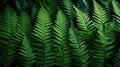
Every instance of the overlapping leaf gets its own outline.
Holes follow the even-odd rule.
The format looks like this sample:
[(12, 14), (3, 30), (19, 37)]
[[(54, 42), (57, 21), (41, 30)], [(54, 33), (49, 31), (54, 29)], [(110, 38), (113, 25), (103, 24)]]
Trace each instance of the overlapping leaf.
[(47, 10), (42, 6), (39, 11), (37, 18), (37, 21), (34, 27), (32, 35), (33, 35), (33, 42), (32, 40), (33, 49), (35, 53), (35, 54), (37, 57), (36, 56), (36, 61), (35, 66), (40, 67), (38, 66), (45, 67), (51, 67), (53, 63), (53, 58), (54, 58), (52, 50), (52, 45), (51, 47), (52, 44), (51, 39), (52, 41), (51, 37), (52, 37), (51, 33), (52, 35), (52, 28), (51, 30), (52, 24), (51, 26), (52, 23), (50, 17), (50, 16)]
[(82, 11), (88, 14), (91, 14), (92, 12), (92, 7), (91, 3), (92, 5), (92, 0), (73, 0), (74, 3), (77, 8)]
[(14, 51), (15, 47), (15, 44), (14, 46), (13, 41), (14, 37), (13, 36), (15, 29), (18, 18), (15, 11), (9, 6), (7, 5), (4, 12), (1, 17), (0, 26), (0, 43), (1, 47), (0, 48), (0, 55), (1, 53), (0, 57), (0, 61), (3, 61), (1, 62), (0, 63), (1, 67), (9, 67), (12, 62), (14, 61), (15, 57), (14, 58), (15, 54), (15, 49)]
[(88, 60), (90, 56), (88, 52), (87, 45), (85, 42), (86, 41), (81, 39), (85, 39), (81, 37), (80, 34), (79, 32), (78, 34), (78, 30), (76, 33), (74, 26), (71, 25), (69, 32), (70, 48), (71, 46), (70, 51), (71, 49), (72, 59), (72, 65), (75, 67), (88, 67)]
[(30, 33), (31, 27), (31, 23), (29, 15), (24, 11), (22, 13), (21, 11), (20, 17), (19, 17), (17, 25), (16, 30), (14, 35), (16, 43), (19, 44), (21, 44), (19, 43), (23, 40), (24, 36), (28, 36)]
[(120, 51), (119, 42), (120, 44), (119, 40), (120, 42), (119, 36), (120, 38), (119, 32), (120, 34), (120, 28), (119, 30), (120, 24), (120, 18), (119, 20), (120, 16), (120, 7), (119, 3), (115, 0), (112, 0), (112, 4), (114, 13), (113, 19), (114, 25), (113, 23), (114, 27), (114, 29), (116, 36), (115, 34), (116, 38), (116, 45), (115, 43), (116, 49), (115, 48), (116, 52), (114, 53), (113, 62), (114, 67), (119, 67), (120, 66), (119, 62), (120, 64), (120, 56), (119, 58), (120, 54)]
[(70, 58), (71, 60), (70, 54), (68, 40), (68, 33), (69, 31), (68, 30), (69, 24), (66, 17), (63, 12), (63, 11), (59, 9), (59, 11), (58, 11), (55, 23), (54, 28), (53, 26), (54, 32), (53, 31), (54, 35), (53, 33), (54, 41), (53, 39), (54, 43), (54, 49), (55, 55), (54, 53), (55, 57), (55, 65), (58, 67), (69, 67), (71, 61)]
[(119, 20), (120, 15), (120, 11), (118, 10), (120, 10), (119, 6), (120, 6), (116, 0), (113, 0), (112, 3), (114, 14), (115, 12), (114, 19), (114, 25), (115, 29), (114, 27), (115, 31), (120, 32), (120, 27), (119, 29), (120, 25), (120, 18)]
[(115, 55), (114, 59), (113, 60), (114, 63), (113, 64), (114, 67), (120, 67), (120, 63), (119, 65), (120, 59), (120, 49), (118, 49), (118, 51)]
[(69, 20), (72, 20), (74, 17), (74, 11), (73, 4), (71, 0), (63, 0), (61, 3), (61, 7), (62, 7), (64, 12), (67, 16), (68, 21)]
[(16, 42), (14, 42), (16, 45), (16, 54), (17, 52), (16, 56), (19, 64), (22, 64), (19, 66), (26, 67), (31, 67), (32, 66), (34, 61), (35, 61), (35, 57), (30, 44), (28, 39), (31, 28), (31, 23), (29, 15), (25, 12), (23, 11), (20, 16), (17, 24), (16, 30), (14, 36), (15, 40), (14, 41)]
[[(75, 25), (79, 32), (79, 38), (81, 39), (79, 41), (81, 40), (81, 42), (85, 42), (83, 43), (85, 45), (86, 44), (88, 47), (86, 47), (86, 50), (89, 50), (90, 53), (89, 56), (87, 58), (92, 56), (92, 49), (93, 49), (92, 47), (93, 47), (93, 39), (94, 39), (94, 36), (96, 36), (94, 35), (96, 30), (95, 27), (93, 26), (92, 21), (90, 20), (89, 16), (85, 13), (83, 11), (77, 9), (75, 6), (75, 10), (76, 10), (76, 18), (77, 18), (77, 22), (75, 24), (77, 25)], [(86, 63), (89, 63), (86, 61)], [(91, 60), (90, 61), (92, 62)], [(91, 59), (91, 58), (90, 58)]]
[(93, 1), (94, 5), (94, 9), (93, 20), (96, 28), (98, 29), (96, 34), (97, 36), (96, 40), (95, 38), (94, 47), (94, 52), (93, 57), (95, 60), (94, 59), (95, 65), (94, 63), (95, 67), (103, 67), (105, 63), (111, 56), (114, 50), (113, 49), (114, 45), (113, 44), (114, 40), (113, 31), (113, 26), (111, 24), (113, 23), (108, 22), (109, 19), (108, 18), (105, 10), (94, 0)]
[(35, 61), (35, 56), (30, 45), (30, 43), (27, 37), (25, 35), (22, 42), (22, 43), (19, 49), (20, 49), (19, 56), (21, 65), (19, 66), (26, 67), (31, 67)]
[(79, 10), (75, 7), (76, 13), (77, 22), (76, 23), (75, 22), (76, 26), (80, 32), (81, 33), (81, 37), (86, 40), (90, 40), (93, 36), (92, 34), (93, 34), (95, 30), (91, 20), (90, 21), (90, 17), (85, 13)]

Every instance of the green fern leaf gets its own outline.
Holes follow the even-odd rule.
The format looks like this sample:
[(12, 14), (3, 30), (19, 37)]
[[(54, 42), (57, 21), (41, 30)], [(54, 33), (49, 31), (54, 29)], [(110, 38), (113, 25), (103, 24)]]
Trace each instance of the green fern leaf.
[[(95, 32), (96, 30), (92, 22), (87, 14), (80, 10), (75, 7), (74, 6), (76, 13), (77, 22), (75, 24), (77, 25), (75, 25), (79, 32), (79, 37), (82, 43), (83, 40), (84, 44), (83, 42), (84, 46), (85, 44), (89, 47), (87, 47), (88, 49), (86, 50), (91, 49), (89, 50), (90, 54), (89, 54), (88, 58), (90, 55), (90, 60), (91, 59), (91, 58), (93, 52), (92, 48), (93, 50), (93, 43), (95, 36)], [(92, 60), (89, 61), (91, 62), (90, 63), (91, 65)]]
[(120, 63), (119, 65), (120, 61), (120, 49), (118, 49), (118, 50), (114, 57), (113, 64), (114, 67), (120, 67)]
[(74, 10), (73, 5), (71, 0), (63, 0), (61, 3), (61, 7), (62, 7), (64, 12), (66, 15), (69, 21), (70, 20), (74, 18)]
[(36, 64), (34, 64), (38, 67), (40, 66), (43, 67), (51, 67), (52, 65), (54, 56), (53, 55), (52, 48), (51, 44), (52, 45), (51, 41), (52, 31), (51, 26), (52, 28), (52, 23), (50, 17), (50, 16), (47, 10), (42, 6), (39, 11), (37, 18), (37, 21), (33, 30), (33, 34), (32, 32), (33, 37), (33, 41), (32, 42), (34, 51), (37, 57), (36, 58)]
[(92, 8), (91, 1), (93, 0), (75, 0), (73, 1), (76, 7), (80, 10), (88, 14), (91, 14), (92, 13), (92, 9), (90, 8)]
[(20, 17), (19, 17), (16, 29), (14, 36), (15, 38), (15, 43), (20, 44), (22, 41), (25, 35), (26, 36), (28, 37), (30, 34), (31, 27), (31, 23), (29, 15), (24, 11), (22, 13), (21, 11)]
[(22, 9), (22, 1), (20, 0), (15, 0), (15, 5), (18, 11), (22, 11), (23, 7)]
[(35, 56), (30, 45), (30, 43), (27, 37), (25, 36), (24, 36), (20, 50), (19, 55), (21, 66), (22, 67), (31, 67), (35, 61)]
[(32, 53), (32, 48), (31, 48), (27, 38), (29, 38), (27, 37), (31, 34), (29, 34), (30, 32), (31, 26), (30, 22), (31, 23), (29, 15), (25, 12), (23, 12), (25, 11), (21, 12), (20, 17), (19, 17), (16, 29), (14, 36), (15, 38), (14, 42), (15, 41), (14, 43), (16, 44), (16, 51), (17, 55), (16, 53), (17, 59), (19, 61), (16, 61), (22, 65), (19, 66), (26, 67), (31, 67), (32, 63), (33, 65), (34, 57), (35, 57), (33, 51)]
[(112, 23), (108, 22), (109, 19), (108, 18), (105, 10), (94, 0), (93, 1), (94, 5), (94, 9), (93, 20), (96, 28), (98, 29), (96, 34), (97, 36), (96, 40), (95, 38), (94, 47), (94, 52), (93, 57), (95, 60), (94, 59), (95, 65), (94, 63), (95, 67), (103, 67), (105, 62), (107, 62), (107, 61), (111, 56), (113, 52), (114, 44), (113, 46), (114, 39), (113, 32), (113, 28)]
[(111, 4), (111, 0), (100, 0), (102, 4), (100, 5), (103, 6), (106, 11), (109, 18), (111, 18), (111, 13), (110, 15), (111, 11), (111, 7), (110, 9)]
[[(57, 8), (59, 5), (61, 1), (62, 0), (53, 0), (55, 1), (51, 0), (47, 0), (43, 3), (46, 3), (44, 5), (48, 10), (50, 14), (53, 14), (51, 16), (55, 14), (54, 13), (58, 12), (57, 11)], [(54, 5), (53, 6), (53, 4), (54, 4)]]
[(58, 13), (57, 14), (57, 19), (56, 19), (54, 27), (53, 26), (54, 31), (53, 34), (54, 32), (53, 38), (54, 36), (54, 40), (52, 41), (54, 41), (54, 45), (55, 57), (55, 65), (59, 67), (69, 67), (70, 63), (70, 58), (71, 60), (70, 56), (68, 42), (68, 28), (69, 24), (66, 17), (63, 12), (59, 9)]
[(71, 25), (69, 32), (70, 48), (71, 46), (70, 51), (71, 49), (72, 58), (73, 62), (72, 63), (74, 67), (88, 67), (88, 63), (89, 55), (87, 47), (87, 43), (86, 45), (85, 40), (80, 39), (82, 38), (79, 32), (76, 32), (74, 27), (72, 26)]
[(114, 14), (115, 12), (114, 19), (114, 28), (115, 26), (114, 30), (118, 32), (120, 32), (120, 18), (119, 20), (120, 14), (120, 9), (119, 5), (120, 7), (119, 3), (115, 0), (113, 0), (112, 3)]
[(115, 50), (117, 51), (114, 53), (113, 59), (114, 57), (113, 62), (113, 66), (116, 67), (120, 67), (120, 63), (119, 65), (120, 61), (120, 56), (119, 58), (120, 54), (120, 49), (119, 45), (120, 41), (119, 43), (120, 39), (119, 40), (120, 34), (119, 36), (120, 28), (119, 30), (120, 26), (120, 18), (119, 20), (120, 16), (120, 7), (119, 3), (115, 0), (112, 0), (112, 4), (114, 13), (113, 19), (114, 25), (114, 29), (116, 36), (115, 34), (116, 38), (116, 46), (115, 44), (116, 48)]
[(31, 11), (31, 17), (33, 21), (34, 23), (36, 19), (38, 14), (39, 8), (38, 4), (34, 3), (33, 4)]
[(86, 40), (89, 41), (93, 38), (93, 34), (95, 30), (91, 20), (90, 21), (90, 17), (85, 13), (81, 11), (75, 7), (73, 8), (75, 8), (77, 21), (75, 24), (76, 24), (76, 26), (80, 32), (81, 33), (81, 37)]
[(15, 54), (15, 50), (14, 52), (15, 46), (13, 43), (14, 36), (13, 38), (13, 36), (15, 29), (18, 18), (15, 11), (9, 6), (7, 5), (3, 14), (1, 17), (0, 26), (0, 46), (1, 44), (0, 52), (1, 56), (0, 54), (0, 65), (2, 65), (2, 67), (9, 67), (12, 62), (14, 61), (15, 57), (14, 58)]

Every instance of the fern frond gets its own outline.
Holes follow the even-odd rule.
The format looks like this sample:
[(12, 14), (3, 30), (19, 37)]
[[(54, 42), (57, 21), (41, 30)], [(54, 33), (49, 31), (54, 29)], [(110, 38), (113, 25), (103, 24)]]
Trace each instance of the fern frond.
[(23, 0), (22, 3), (23, 7), (28, 9), (29, 7), (30, 9), (33, 3), (33, 1), (31, 0)]
[(80, 39), (82, 38), (79, 32), (78, 31), (76, 32), (74, 27), (72, 26), (71, 26), (69, 31), (69, 35), (70, 45), (71, 48), (70, 48), (72, 56), (72, 63), (73, 67), (88, 67), (88, 63), (89, 55), (87, 47), (87, 43), (86, 45), (85, 40)]
[(108, 16), (107, 18), (106, 11), (103, 9), (105, 8), (103, 8), (94, 0), (93, 0), (94, 2), (94, 7), (93, 20), (98, 22), (96, 22), (96, 27), (100, 28), (98, 27), (102, 26), (99, 24), (103, 24), (107, 22), (108, 20)]
[(96, 40), (95, 38), (94, 47), (94, 52), (93, 57), (95, 60), (94, 59), (95, 65), (94, 63), (95, 67), (97, 67), (98, 64), (98, 67), (103, 67), (105, 62), (111, 57), (114, 50), (113, 49), (114, 45), (113, 44), (114, 40), (113, 29), (112, 23), (108, 22), (109, 19), (108, 18), (105, 10), (94, 0), (93, 1), (94, 5), (94, 9), (93, 20), (96, 28), (98, 29), (96, 34), (97, 36)]
[(39, 8), (38, 4), (34, 3), (33, 4), (31, 11), (31, 17), (33, 21), (34, 23), (36, 19), (38, 14)]
[(22, 4), (21, 0), (15, 0), (15, 5), (18, 11), (22, 11), (23, 7), (22, 9)]
[(56, 19), (54, 27), (53, 26), (54, 32), (53, 30), (54, 36), (53, 34), (54, 39), (53, 42), (54, 40), (54, 45), (55, 59), (55, 65), (59, 67), (69, 67), (71, 61), (69, 60), (71, 59), (70, 56), (69, 48), (68, 41), (68, 33), (69, 31), (68, 30), (69, 24), (66, 17), (63, 12), (63, 11), (59, 9), (58, 14), (57, 12), (57, 17), (56, 18), (58, 19)]
[(5, 10), (2, 16), (1, 15), (0, 28), (0, 46), (1, 44), (0, 51), (0, 55), (1, 53), (0, 58), (0, 65), (2, 65), (2, 67), (9, 67), (12, 62), (14, 61), (15, 57), (14, 58), (15, 54), (15, 49), (14, 51), (15, 47), (15, 44), (14, 46), (13, 41), (14, 37), (13, 36), (15, 29), (18, 18), (15, 11), (9, 6), (7, 5), (5, 8)]
[(120, 61), (120, 49), (118, 49), (117, 53), (115, 55), (113, 62), (113, 66), (116, 67), (120, 67), (120, 63), (119, 65)]
[(86, 24), (89, 23), (89, 24), (92, 23), (88, 20), (91, 19), (84, 13), (75, 7), (74, 6), (76, 13), (78, 23), (77, 24), (77, 28), (81, 31), (87, 31), (88, 29)]
[(74, 10), (73, 5), (71, 0), (63, 0), (61, 3), (61, 7), (62, 7), (64, 12), (66, 15), (68, 19), (69, 20), (73, 19), (74, 15)]
[(34, 53), (35, 53), (37, 57), (36, 58), (36, 64), (34, 64), (38, 67), (38, 66), (45, 67), (51, 67), (52, 65), (54, 56), (53, 55), (52, 48), (51, 44), (52, 46), (51, 40), (52, 28), (51, 30), (52, 25), (50, 24), (52, 24), (50, 16), (47, 10), (42, 6), (39, 11), (37, 18), (37, 21), (34, 28), (32, 33), (33, 37), (33, 41), (32, 42)]
[[(82, 43), (82, 39), (84, 43), (82, 44), (86, 45), (85, 44), (89, 47), (86, 48), (89, 49), (90, 55), (89, 53), (90, 58), (91, 59), (93, 48), (93, 43), (95, 36), (95, 32), (96, 30), (92, 22), (87, 14), (80, 10), (75, 7), (74, 6), (76, 13), (76, 17), (77, 19), (76, 26), (78, 29), (79, 33), (79, 37)], [(91, 60), (90, 60), (91, 62), (90, 63), (93, 61)]]
[(112, 0), (112, 4), (114, 13), (115, 13), (114, 18), (114, 29), (116, 32), (120, 32), (120, 18), (119, 20), (120, 16), (120, 7), (119, 3), (115, 0)]
[(17, 55), (16, 53), (17, 61), (18, 63), (23, 64), (19, 66), (26, 67), (31, 67), (32, 63), (33, 65), (34, 57), (35, 57), (33, 51), (32, 53), (32, 48), (31, 48), (27, 38), (28, 38), (30, 31), (31, 27), (31, 23), (29, 15), (25, 12), (23, 12), (25, 11), (21, 12), (20, 17), (19, 17), (17, 25), (14, 36), (15, 38), (14, 37), (15, 41), (14, 39), (15, 42), (14, 42), (16, 45), (16, 51)]
[(19, 17), (17, 25), (14, 36), (15, 38), (15, 43), (20, 44), (22, 41), (25, 35), (26, 36), (28, 37), (30, 34), (31, 27), (31, 23), (29, 15), (24, 11), (22, 13), (21, 11), (20, 17)]
[(76, 26), (82, 35), (81, 35), (83, 39), (91, 41), (89, 40), (94, 37), (92, 36), (94, 35), (92, 35), (95, 30), (91, 20), (90, 21), (90, 17), (85, 13), (75, 7), (74, 6), (76, 13), (76, 17), (77, 19)]
[(111, 5), (110, 7), (111, 3), (111, 0), (100, 0), (102, 4), (101, 6), (103, 6), (106, 11), (109, 18), (111, 17), (111, 13), (110, 15), (111, 11), (111, 7), (110, 9)]
[(27, 37), (25, 35), (22, 42), (22, 43), (20, 47), (19, 57), (20, 61), (19, 59), (21, 65), (19, 66), (24, 67), (31, 67), (35, 61), (35, 56), (32, 49), (30, 45), (30, 43)]
[[(45, 3), (44, 6), (48, 9), (49, 13), (55, 15), (53, 14), (57, 12), (57, 8), (59, 5), (61, 1), (62, 0), (54, 0), (56, 1), (51, 0), (47, 0), (43, 3)], [(54, 4), (54, 5), (53, 6), (53, 4)]]
[(120, 26), (120, 7), (119, 3), (115, 0), (112, 0), (113, 11), (114, 11), (113, 19), (114, 25), (113, 23), (114, 27), (114, 29), (116, 36), (115, 34), (116, 38), (116, 45), (115, 43), (116, 49), (114, 50), (116, 50), (113, 57), (113, 66), (116, 67), (120, 67), (120, 63), (119, 65), (120, 61), (120, 56), (119, 58), (120, 54), (120, 47), (119, 46), (120, 42), (120, 38), (119, 40), (120, 36), (119, 34), (120, 32), (120, 28), (119, 30)]
[(74, 3), (77, 8), (82, 11), (88, 14), (92, 13), (92, 7), (91, 3), (92, 5), (92, 0), (73, 0)]

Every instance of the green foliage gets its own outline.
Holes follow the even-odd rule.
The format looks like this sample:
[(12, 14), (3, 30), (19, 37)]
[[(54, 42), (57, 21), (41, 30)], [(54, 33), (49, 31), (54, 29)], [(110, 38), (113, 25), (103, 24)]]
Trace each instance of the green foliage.
[(114, 25), (114, 29), (116, 36), (116, 42), (117, 42), (115, 46), (116, 46), (116, 53), (115, 51), (114, 55), (113, 59), (114, 57), (113, 62), (113, 66), (115, 67), (119, 67), (120, 66), (119, 62), (120, 64), (120, 56), (119, 58), (120, 54), (120, 46), (119, 48), (120, 41), (119, 36), (120, 38), (119, 32), (120, 34), (120, 28), (119, 30), (120, 24), (119, 26), (120, 22), (120, 18), (119, 20), (120, 16), (120, 7), (119, 3), (115, 0), (112, 0), (112, 4), (114, 13), (113, 19)]
[(56, 19), (55, 24), (53, 28), (54, 29), (53, 34), (54, 40), (53, 38), (54, 44), (53, 46), (54, 50), (55, 54), (54, 52), (55, 58), (55, 65), (58, 67), (69, 67), (70, 65), (71, 60), (69, 59), (71, 59), (70, 54), (68, 40), (68, 31), (69, 33), (68, 28), (69, 24), (66, 17), (63, 12), (63, 11), (59, 9), (59, 11), (58, 11)]
[(93, 3), (94, 1), (94, 8), (93, 21), (95, 25), (95, 26), (97, 29), (97, 33), (96, 34), (97, 36), (94, 43), (94, 52), (93, 57), (95, 60), (94, 59), (95, 65), (94, 63), (95, 67), (103, 67), (106, 61), (110, 58), (113, 53), (114, 50), (113, 49), (114, 45), (113, 44), (114, 41), (113, 28), (111, 24), (113, 23), (108, 22), (109, 19), (108, 18), (105, 10), (94, 0)]
[(113, 62), (114, 62), (113, 65), (115, 67), (120, 67), (120, 63), (119, 65), (120, 59), (120, 49), (118, 49), (118, 51), (115, 55)]
[(34, 23), (36, 20), (39, 9), (39, 5), (35, 3), (34, 2), (31, 10), (31, 17)]
[(79, 30), (82, 37), (84, 39), (88, 41), (89, 41), (94, 37), (92, 36), (94, 31), (95, 30), (91, 20), (90, 21), (90, 17), (85, 13), (80, 10), (78, 10), (75, 6), (76, 14), (77, 22), (75, 23), (78, 30)]
[(88, 67), (88, 63), (89, 55), (87, 47), (87, 43), (86, 45), (85, 40), (82, 40), (85, 38), (81, 37), (80, 32), (76, 31), (76, 30), (73, 26), (72, 24), (69, 31), (69, 32), (70, 48), (71, 46), (70, 51), (71, 49), (72, 61), (73, 59), (72, 63), (74, 67)]
[(91, 14), (92, 12), (92, 5), (89, 4), (92, 4), (92, 0), (73, 0), (73, 2), (74, 2), (76, 7), (80, 10), (88, 14)]
[(74, 9), (72, 3), (72, 1), (70, 0), (63, 0), (61, 4), (61, 9), (62, 7), (64, 12), (67, 16), (68, 20), (70, 20), (74, 18)]
[(14, 36), (14, 42), (16, 45), (16, 49), (17, 47), (16, 52), (17, 53), (16, 56), (18, 56), (17, 59), (18, 60), (20, 61), (17, 63), (21, 64), (22, 67), (31, 67), (31, 66), (35, 60), (34, 61), (35, 57), (31, 47), (28, 39), (31, 27), (31, 23), (29, 15), (25, 12), (23, 12), (25, 11), (21, 12), (20, 17), (19, 17), (16, 29)]
[(110, 12), (111, 12), (110, 8), (111, 4), (110, 5), (111, 1), (112, 0), (100, 0), (102, 4), (100, 5), (103, 6), (103, 7), (106, 11), (108, 15), (109, 19), (110, 17)]
[(120, 22), (119, 23), (120, 19), (119, 21), (120, 13), (120, 7), (118, 6), (120, 6), (116, 0), (113, 0), (112, 2), (113, 8), (114, 14), (115, 12), (114, 19), (114, 28), (115, 26), (114, 30), (117, 32), (120, 32), (120, 28), (119, 30), (120, 24), (119, 26)]
[[(30, 18), (26, 12), (24, 11), (22, 12), (21, 13), (19, 19), (18, 17), (17, 28), (16, 26), (14, 37), (15, 37), (14, 40), (15, 40), (14, 43), (19, 44), (21, 43), (24, 38), (24, 36), (28, 36), (31, 28), (31, 23)], [(16, 46), (18, 46), (17, 44)]]
[(0, 62), (0, 66), (3, 67), (9, 67), (12, 62), (14, 61), (15, 57), (14, 58), (15, 54), (14, 55), (15, 51), (15, 44), (13, 44), (13, 41), (14, 37), (13, 36), (15, 29), (18, 18), (15, 11), (9, 6), (7, 5), (5, 8), (5, 10), (1, 17), (0, 24), (0, 46), (1, 44), (0, 52), (1, 56), (0, 54), (0, 61), (3, 61), (1, 62)]
[[(87, 50), (89, 50), (89, 53), (88, 54), (89, 54), (89, 56), (85, 56), (85, 57), (87, 57), (87, 59), (90, 57), (91, 60), (91, 56), (92, 56), (92, 49), (93, 49), (93, 39), (94, 39), (95, 30), (96, 30), (95, 27), (93, 26), (92, 21), (90, 19), (90, 17), (85, 13), (84, 12), (78, 9), (75, 7), (75, 11), (76, 11), (76, 19), (77, 19), (77, 22), (75, 23), (76, 25), (75, 25), (79, 32), (79, 40), (78, 41), (83, 42), (83, 45), (89, 46), (88, 47), (86, 47), (86, 49), (84, 49), (84, 52), (85, 50), (87, 51)], [(88, 60), (86, 60), (87, 65), (89, 63)], [(92, 61), (90, 60), (91, 61), (90, 64), (91, 64)], [(83, 56), (84, 57), (84, 55)], [(87, 52), (86, 52), (87, 53)], [(89, 53), (90, 53), (90, 54)], [(84, 67), (84, 66), (83, 66)]]
[(120, 1), (116, 0), (0, 0), (0, 54), (0, 67), (120, 67), (120, 44), (120, 5)]
[(22, 42), (22, 45), (20, 47), (19, 57), (20, 59), (21, 67), (31, 67), (35, 61), (35, 56), (30, 45), (30, 42), (29, 42), (27, 37), (25, 35)]
[(31, 9), (33, 2), (32, 0), (14, 0), (15, 4), (15, 6), (18, 11), (27, 10), (27, 11)]
[[(44, 6), (45, 4), (45, 6), (48, 10), (50, 14), (54, 15), (56, 14), (53, 14), (57, 12), (57, 8), (59, 5), (61, 1), (62, 0), (53, 0), (55, 1), (51, 0), (45, 0), (44, 4), (45, 2)], [(53, 4), (54, 4), (54, 5), (53, 6)]]
[(40, 67), (51, 67), (53, 62), (53, 58), (54, 58), (52, 50), (52, 43), (51, 42), (52, 38), (51, 40), (52, 34), (51, 36), (52, 32), (52, 28), (50, 27), (52, 27), (52, 23), (50, 17), (50, 16), (47, 10), (42, 6), (39, 11), (37, 18), (37, 21), (35, 25), (32, 33), (33, 37), (33, 39), (32, 43), (34, 52), (36, 56), (36, 59), (35, 66)]

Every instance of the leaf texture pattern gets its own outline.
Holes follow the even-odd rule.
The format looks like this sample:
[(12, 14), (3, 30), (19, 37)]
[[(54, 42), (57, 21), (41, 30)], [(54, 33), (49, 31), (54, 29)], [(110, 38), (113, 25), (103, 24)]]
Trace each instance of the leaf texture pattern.
[(52, 50), (52, 41), (51, 43), (52, 39), (51, 40), (52, 34), (51, 36), (52, 32), (52, 24), (50, 16), (47, 10), (42, 6), (39, 11), (37, 18), (37, 21), (34, 28), (32, 33), (33, 37), (33, 42), (32, 42), (34, 53), (35, 51), (36, 59), (37, 59), (36, 62), (36, 66), (39, 67), (39, 66), (42, 67), (40, 66), (45, 67), (50, 67), (54, 64), (52, 64), (53, 62), (53, 58), (54, 58)]

